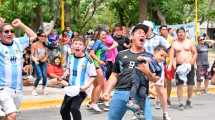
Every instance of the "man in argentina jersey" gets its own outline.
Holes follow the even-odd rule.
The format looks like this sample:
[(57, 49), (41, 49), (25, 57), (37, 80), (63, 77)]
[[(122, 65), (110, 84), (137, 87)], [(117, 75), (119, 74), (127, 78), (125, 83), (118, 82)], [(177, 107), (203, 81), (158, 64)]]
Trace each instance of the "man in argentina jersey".
[[(94, 65), (90, 58), (84, 53), (86, 46), (84, 40), (84, 39), (78, 37), (73, 40), (73, 45), (72, 43), (74, 53), (72, 54), (74, 55), (69, 55), (67, 69), (65, 74), (69, 74), (69, 86), (77, 86), (80, 91), (81, 92), (77, 93), (77, 96), (73, 96), (66, 94), (63, 101), (60, 112), (63, 120), (71, 120), (70, 111), (73, 117), (73, 120), (81, 120), (81, 115), (80, 108), (81, 104), (86, 97), (87, 96), (87, 92), (86, 91), (91, 85), (95, 79), (96, 77), (96, 70)], [(69, 91), (73, 91), (72, 89), (70, 90), (69, 88)]]
[[(4, 111), (6, 115), (6, 119), (9, 120), (16, 120), (16, 110), (19, 106), (21, 102), (22, 84), (22, 72), (23, 56), (23, 52), (25, 48), (29, 46), (29, 40), (33, 40), (36, 39), (36, 34), (28, 27), (24, 24), (18, 19), (16, 19), (10, 24), (4, 23), (0, 28), (0, 36), (1, 40), (0, 45), (0, 93), (0, 106), (2, 107), (2, 111)], [(19, 28), (23, 30), (27, 35), (23, 37), (17, 38), (14, 37), (14, 28)]]

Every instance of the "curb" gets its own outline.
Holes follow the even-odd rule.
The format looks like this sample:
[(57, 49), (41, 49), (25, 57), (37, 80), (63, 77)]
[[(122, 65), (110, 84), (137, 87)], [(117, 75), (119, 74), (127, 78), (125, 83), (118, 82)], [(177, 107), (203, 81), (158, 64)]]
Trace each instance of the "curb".
[[(41, 109), (47, 108), (58, 107), (62, 104), (63, 98), (62, 96), (62, 98), (58, 98), (46, 99), (30, 100), (32, 99), (24, 100), (22, 103), (19, 110), (24, 111), (26, 110)], [(208, 89), (208, 93), (213, 94), (215, 94), (215, 87), (211, 87)], [(175, 97), (177, 96), (176, 91), (176, 89), (174, 88), (171, 93), (171, 97)], [(83, 105), (85, 105), (89, 102), (90, 98), (87, 98), (83, 103)], [(183, 94), (185, 97), (186, 95), (186, 89), (184, 89)], [(196, 96), (195, 93), (195, 89), (194, 91), (194, 95), (192, 96)]]
[(37, 100), (24, 100), (21, 105), (20, 108), (21, 111), (34, 109), (38, 109), (47, 108), (56, 107), (62, 104), (63, 98), (61, 99), (49, 99), (43, 100), (45, 99)]

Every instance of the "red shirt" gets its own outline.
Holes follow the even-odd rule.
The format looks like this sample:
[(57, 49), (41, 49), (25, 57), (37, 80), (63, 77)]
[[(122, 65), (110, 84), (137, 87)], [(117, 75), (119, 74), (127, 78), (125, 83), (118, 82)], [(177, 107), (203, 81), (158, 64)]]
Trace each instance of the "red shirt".
[(55, 65), (49, 64), (48, 63), (47, 73), (50, 78), (51, 76), (49, 75), (54, 74), (60, 77), (63, 76), (64, 70), (63, 72), (63, 68)]

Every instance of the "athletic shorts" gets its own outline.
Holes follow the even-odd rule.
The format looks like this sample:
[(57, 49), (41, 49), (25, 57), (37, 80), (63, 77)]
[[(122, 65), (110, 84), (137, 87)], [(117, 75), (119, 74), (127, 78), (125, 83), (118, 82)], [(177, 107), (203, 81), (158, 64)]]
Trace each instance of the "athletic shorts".
[(17, 111), (17, 108), (18, 110), (21, 104), (22, 96), (22, 92), (18, 92), (13, 90), (9, 88), (4, 87), (0, 87), (0, 103), (2, 110), (3, 111), (4, 111), (6, 115)]
[(208, 66), (197, 66), (196, 77), (197, 75), (197, 80), (198, 82), (202, 82), (204, 80), (208, 80), (209, 79), (208, 75), (209, 76), (208, 70)]
[[(195, 70), (194, 65), (191, 66), (191, 70), (187, 75), (187, 83), (185, 84), (190, 85), (195, 85), (194, 77), (195, 75)], [(176, 85), (183, 85), (184, 83), (184, 81), (180, 79), (178, 74), (176, 72), (175, 75)], [(179, 65), (176, 65), (176, 70), (177, 68), (177, 67), (181, 64), (177, 64)]]

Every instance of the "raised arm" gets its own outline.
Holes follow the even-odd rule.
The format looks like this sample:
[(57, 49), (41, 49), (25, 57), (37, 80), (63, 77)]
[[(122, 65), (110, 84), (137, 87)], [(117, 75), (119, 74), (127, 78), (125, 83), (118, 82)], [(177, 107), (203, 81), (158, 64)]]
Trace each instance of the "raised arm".
[(31, 29), (23, 23), (22, 23), (20, 19), (16, 19), (12, 21), (12, 26), (16, 28), (20, 28), (27, 34), (30, 39), (30, 41), (32, 41), (36, 39), (37, 37), (36, 33)]

